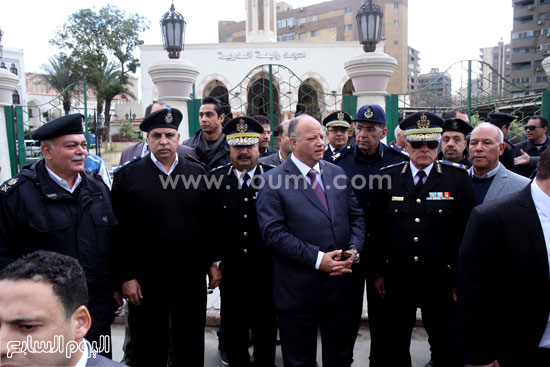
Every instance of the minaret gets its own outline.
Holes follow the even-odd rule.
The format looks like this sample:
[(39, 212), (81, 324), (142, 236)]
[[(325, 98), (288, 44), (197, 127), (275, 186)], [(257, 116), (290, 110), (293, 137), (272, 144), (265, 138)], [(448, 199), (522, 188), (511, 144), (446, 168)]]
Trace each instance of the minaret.
[(275, 0), (246, 0), (246, 43), (254, 43), (277, 42), (276, 11)]

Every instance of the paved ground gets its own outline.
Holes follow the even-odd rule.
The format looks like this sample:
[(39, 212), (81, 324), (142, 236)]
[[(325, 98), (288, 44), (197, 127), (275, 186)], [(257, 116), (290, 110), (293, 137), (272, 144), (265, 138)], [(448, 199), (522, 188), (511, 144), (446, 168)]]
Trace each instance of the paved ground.
[[(429, 346), (427, 340), (427, 336), (423, 328), (415, 328), (412, 339), (411, 346), (411, 350), (413, 361), (413, 367), (422, 367), (429, 361)], [(223, 367), (219, 359), (219, 355), (217, 349), (217, 339), (216, 332), (217, 328), (213, 327), (207, 327), (205, 335), (205, 367)], [(360, 328), (355, 348), (354, 358), (355, 360), (354, 366), (368, 366), (368, 360), (370, 341), (370, 336), (368, 327), (363, 326)], [(120, 361), (122, 357), (122, 345), (124, 334), (124, 330), (123, 325), (118, 324), (114, 324), (112, 328), (113, 340), (113, 360)], [(279, 367), (283, 366), (280, 348), (279, 346), (277, 350), (276, 365)], [(318, 356), (318, 361), (321, 362), (321, 348), (319, 339)]]

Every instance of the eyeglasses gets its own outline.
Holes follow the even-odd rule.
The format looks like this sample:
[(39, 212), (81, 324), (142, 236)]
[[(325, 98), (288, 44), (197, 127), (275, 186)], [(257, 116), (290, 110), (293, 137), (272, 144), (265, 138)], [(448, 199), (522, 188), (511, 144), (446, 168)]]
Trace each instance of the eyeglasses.
[(413, 142), (409, 142), (409, 143), (413, 149), (420, 149), (422, 148), (425, 143), (429, 149), (435, 149), (438, 147), (439, 143), (438, 141), (415, 141)]
[(541, 126), (527, 125), (529, 126), (525, 126), (525, 131), (533, 131), (537, 128), (543, 128), (545, 127)]

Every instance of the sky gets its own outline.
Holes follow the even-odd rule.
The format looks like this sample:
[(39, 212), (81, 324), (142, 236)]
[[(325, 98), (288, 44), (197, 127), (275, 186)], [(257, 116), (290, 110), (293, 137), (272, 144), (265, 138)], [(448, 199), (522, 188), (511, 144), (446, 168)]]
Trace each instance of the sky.
[[(420, 51), (420, 62), (421, 72), (428, 72), (432, 68), (439, 68), (442, 72), (455, 62), (466, 59), (479, 59), (479, 49), (483, 47), (492, 47), (500, 41), (509, 42), (512, 25), (512, 1), (505, 0), (409, 0), (408, 9), (408, 41), (410, 46)], [(128, 13), (136, 13), (149, 19), (150, 29), (143, 34), (144, 44), (162, 44), (162, 39), (159, 22), (162, 16), (170, 7), (172, 0), (141, 1), (133, 0), (118, 0), (109, 2), (104, 0), (27, 0), (11, 1), (5, 0), (0, 13), (0, 27), (4, 33), (1, 43), (6, 47), (23, 49), (25, 54), (25, 72), (41, 72), (40, 66), (47, 63), (48, 59), (60, 51), (47, 43), (69, 15), (83, 8), (100, 8), (110, 3)], [(175, 9), (182, 14), (187, 22), (186, 43), (218, 43), (217, 23), (221, 20), (243, 21), (245, 17), (245, 0), (174, 0)], [(284, 0), (296, 8), (321, 2), (323, 0)]]

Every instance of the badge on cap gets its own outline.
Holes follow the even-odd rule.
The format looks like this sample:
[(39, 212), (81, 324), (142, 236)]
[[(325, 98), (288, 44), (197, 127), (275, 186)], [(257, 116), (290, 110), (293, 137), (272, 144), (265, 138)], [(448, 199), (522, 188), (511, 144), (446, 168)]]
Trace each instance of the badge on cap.
[(426, 118), (428, 117), (424, 114), (422, 114), (420, 118), (421, 119), (417, 121), (417, 128), (420, 129), (426, 129), (430, 128), (431, 121)]
[(458, 122), (455, 120), (452, 124), (452, 128), (453, 130), (457, 130), (458, 128)]
[(171, 124), (173, 121), (173, 117), (171, 112), (168, 112), (164, 119), (164, 120), (167, 124)]
[(241, 133), (244, 133), (248, 131), (248, 126), (243, 119), (241, 119), (236, 127), (236, 130)]
[(345, 117), (344, 112), (338, 112), (337, 116), (338, 120), (344, 120)]
[(368, 107), (365, 112), (364, 114), (365, 118), (369, 119), (373, 117), (374, 114), (371, 108), (369, 107)]

